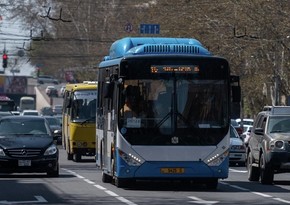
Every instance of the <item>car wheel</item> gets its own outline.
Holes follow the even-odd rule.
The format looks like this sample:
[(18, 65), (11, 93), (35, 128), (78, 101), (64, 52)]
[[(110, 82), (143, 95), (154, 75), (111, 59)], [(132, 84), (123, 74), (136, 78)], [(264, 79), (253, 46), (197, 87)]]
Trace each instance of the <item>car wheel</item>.
[(55, 170), (47, 172), (47, 176), (52, 177), (59, 177), (59, 164), (57, 163)]
[(253, 159), (252, 154), (250, 151), (248, 154), (246, 163), (248, 172), (248, 180), (251, 181), (259, 181), (260, 175), (259, 169), (258, 167), (254, 167), (253, 164)]
[(259, 165), (260, 169), (261, 183), (264, 184), (272, 184), (273, 182), (274, 176), (274, 172), (272, 168), (269, 164), (266, 163), (265, 158), (263, 152), (260, 157), (260, 163)]

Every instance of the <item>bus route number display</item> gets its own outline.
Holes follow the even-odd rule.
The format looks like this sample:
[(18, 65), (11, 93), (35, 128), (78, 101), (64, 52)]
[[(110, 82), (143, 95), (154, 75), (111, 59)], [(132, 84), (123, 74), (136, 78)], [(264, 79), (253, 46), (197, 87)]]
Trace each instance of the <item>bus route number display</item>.
[(153, 65), (150, 67), (151, 73), (199, 73), (199, 67), (194, 65)]

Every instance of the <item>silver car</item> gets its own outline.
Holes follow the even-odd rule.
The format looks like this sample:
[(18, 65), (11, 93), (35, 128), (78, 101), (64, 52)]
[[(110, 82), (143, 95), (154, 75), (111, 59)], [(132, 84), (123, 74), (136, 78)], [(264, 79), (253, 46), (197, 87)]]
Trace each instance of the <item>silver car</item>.
[(230, 164), (236, 165), (237, 163), (239, 166), (243, 166), (245, 165), (246, 153), (246, 148), (244, 143), (242, 139), (238, 134), (235, 128), (231, 125), (230, 130), (230, 150), (229, 152), (230, 156), (229, 158)]

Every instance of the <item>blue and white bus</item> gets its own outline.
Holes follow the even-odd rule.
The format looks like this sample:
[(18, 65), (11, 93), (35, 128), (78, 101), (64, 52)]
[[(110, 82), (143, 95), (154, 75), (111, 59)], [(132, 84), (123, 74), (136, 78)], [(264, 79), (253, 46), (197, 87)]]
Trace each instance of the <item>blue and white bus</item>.
[(230, 74), (229, 64), (226, 59), (212, 55), (200, 42), (194, 39), (182, 38), (172, 38), (128, 37), (116, 41), (111, 45), (110, 52), (98, 66), (98, 87), (96, 133), (96, 164), (102, 171), (102, 181), (106, 183), (114, 182), (117, 187), (125, 187), (138, 180), (172, 179), (203, 182), (208, 188), (217, 189), (218, 179), (228, 178), (229, 161), (230, 131), (230, 113), (231, 101), (240, 101), (240, 87), (235, 85)]

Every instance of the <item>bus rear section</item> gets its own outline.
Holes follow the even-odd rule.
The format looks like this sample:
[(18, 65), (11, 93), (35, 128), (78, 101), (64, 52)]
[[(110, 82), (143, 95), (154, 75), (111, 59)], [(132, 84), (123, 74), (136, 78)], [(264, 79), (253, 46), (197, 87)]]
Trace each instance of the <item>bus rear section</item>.
[(208, 188), (217, 188), (218, 180), (228, 178), (229, 162), (229, 148), (230, 104), (233, 96), (238, 96), (232, 93), (230, 72), (228, 63), (226, 59), (212, 55), (197, 41), (193, 39), (157, 38), (126, 38), (116, 42), (111, 46), (110, 53), (99, 66), (97, 116), (97, 129), (96, 134), (97, 146), (96, 163), (102, 171), (102, 182), (114, 182), (116, 186), (123, 187), (137, 180), (149, 180), (172, 179), (198, 181), (206, 184)]
[(24, 96), (20, 98), (19, 109), (20, 111), (27, 110), (35, 110), (36, 108), (35, 98), (28, 96)]
[(64, 93), (63, 111), (62, 140), (63, 146), (66, 151), (68, 160), (73, 160), (76, 162), (82, 161), (82, 156), (91, 156), (95, 157), (95, 141), (96, 125), (95, 121), (96, 117), (96, 108), (97, 86), (97, 82), (86, 81), (86, 82), (74, 84), (67, 84)]

